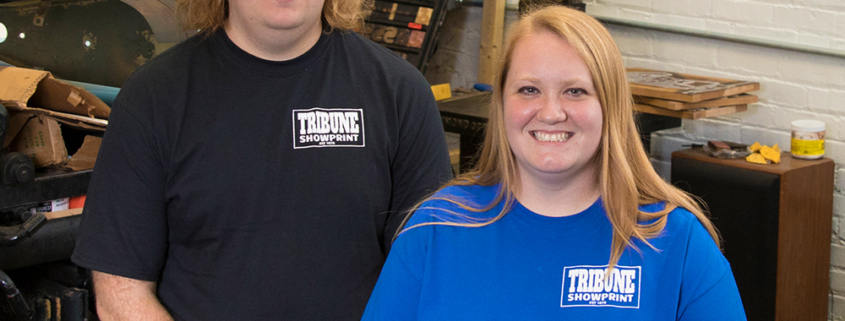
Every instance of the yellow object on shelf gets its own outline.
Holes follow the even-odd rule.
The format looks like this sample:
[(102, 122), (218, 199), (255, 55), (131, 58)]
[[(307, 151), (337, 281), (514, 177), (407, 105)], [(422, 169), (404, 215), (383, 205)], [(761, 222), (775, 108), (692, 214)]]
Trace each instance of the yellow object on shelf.
[(444, 100), (450, 98), (451, 98), (451, 90), (449, 82), (444, 84), (434, 85), (431, 86), (432, 93), (433, 91), (434, 96), (437, 101)]
[(759, 142), (755, 142), (755, 143), (747, 148), (753, 153), (746, 157), (747, 161), (752, 163), (765, 164), (773, 163), (776, 164), (780, 163), (781, 159), (781, 150), (777, 144), (775, 144), (771, 147), (765, 145), (761, 145)]
[(763, 146), (760, 150), (760, 155), (767, 160), (771, 161), (776, 164), (781, 162), (780, 161), (780, 153), (776, 151), (776, 150), (772, 148), (767, 146)]
[(756, 153), (753, 153), (746, 157), (746, 161), (753, 163), (764, 164), (768, 164), (768, 163), (764, 157), (760, 154)]

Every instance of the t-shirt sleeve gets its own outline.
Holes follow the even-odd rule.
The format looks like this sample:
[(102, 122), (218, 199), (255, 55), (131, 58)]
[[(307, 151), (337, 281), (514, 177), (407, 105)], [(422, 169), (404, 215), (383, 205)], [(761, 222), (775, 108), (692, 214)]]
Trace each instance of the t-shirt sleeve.
[(705, 229), (698, 221), (692, 223), (684, 267), (680, 298), (678, 310), (678, 320), (688, 321), (699, 320), (747, 320), (736, 283), (729, 264)]
[(430, 227), (422, 227), (404, 232), (398, 237), (386, 261), (364, 313), (362, 320), (416, 320), (422, 287), (422, 277), (424, 271), (426, 252), (426, 232), (430, 231)]
[(167, 248), (167, 235), (165, 189), (166, 176), (161, 156), (162, 147), (159, 138), (162, 134), (154, 127), (155, 121), (152, 105), (154, 100), (149, 93), (149, 87), (131, 78), (124, 86), (115, 101), (89, 186), (86, 204), (81, 219), (76, 246), (71, 260), (78, 265), (94, 270), (135, 279), (151, 281), (157, 280), (164, 261)]
[(408, 209), (451, 178), (452, 174), (444, 132), (437, 105), (429, 86), (421, 75), (415, 75), (396, 94), (400, 110), (405, 110), (400, 115), (400, 126), (396, 156), (391, 165), (392, 185), (393, 192), (390, 210), (384, 234), (385, 253), (389, 252), (391, 240), (403, 221)]

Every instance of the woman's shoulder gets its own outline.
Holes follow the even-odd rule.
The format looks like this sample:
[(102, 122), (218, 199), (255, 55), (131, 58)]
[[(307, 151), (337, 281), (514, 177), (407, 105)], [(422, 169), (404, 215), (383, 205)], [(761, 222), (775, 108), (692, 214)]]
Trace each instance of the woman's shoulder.
[(489, 207), (495, 201), (500, 192), (500, 185), (487, 186), (479, 185), (452, 185), (442, 189), (424, 201), (414, 212), (408, 222), (408, 227), (420, 224), (435, 222), (462, 223), (477, 223), (479, 219), (489, 218), (488, 212), (500, 207), (496, 206), (486, 211), (478, 211)]
[[(701, 225), (699, 219), (690, 211), (682, 207), (676, 207), (667, 214), (667, 228), (674, 230), (688, 228), (692, 225), (696, 224)], [(664, 210), (667, 206), (666, 202), (658, 202), (644, 205), (640, 205), (640, 210), (647, 213), (656, 213)]]
[[(684, 243), (686, 248), (691, 244), (697, 244), (707, 247), (711, 246), (718, 251), (718, 246), (715, 242), (703, 223), (695, 214), (683, 207), (676, 207), (667, 214), (666, 224), (657, 241), (670, 241)], [(666, 208), (666, 202), (657, 203), (639, 206), (643, 212), (658, 212)]]

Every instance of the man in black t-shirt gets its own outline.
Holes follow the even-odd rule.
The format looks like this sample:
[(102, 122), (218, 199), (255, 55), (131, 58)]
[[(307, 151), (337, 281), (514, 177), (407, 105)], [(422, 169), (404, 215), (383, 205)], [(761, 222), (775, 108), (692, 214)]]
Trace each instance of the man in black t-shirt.
[(188, 28), (201, 30), (201, 34), (171, 48), (137, 70), (126, 82), (116, 100), (90, 185), (73, 261), (92, 270), (98, 315), (104, 320), (359, 320), (405, 211), (451, 176), (443, 130), (430, 88), (419, 72), (392, 52), (348, 30), (360, 20), (361, 0), (225, 0), (177, 0)]

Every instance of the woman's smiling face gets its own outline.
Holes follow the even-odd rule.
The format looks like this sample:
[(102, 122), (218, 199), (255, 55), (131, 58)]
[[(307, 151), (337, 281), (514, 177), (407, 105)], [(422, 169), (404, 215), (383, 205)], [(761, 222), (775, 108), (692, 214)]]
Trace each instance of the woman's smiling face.
[(602, 133), (602, 110), (589, 69), (572, 46), (561, 37), (545, 29), (540, 29), (522, 39), (515, 45), (503, 90), (504, 124), (508, 141), (517, 161), (519, 174), (524, 183), (527, 179), (536, 180), (584, 178), (588, 175), (594, 176), (596, 168), (592, 160), (598, 149)]

